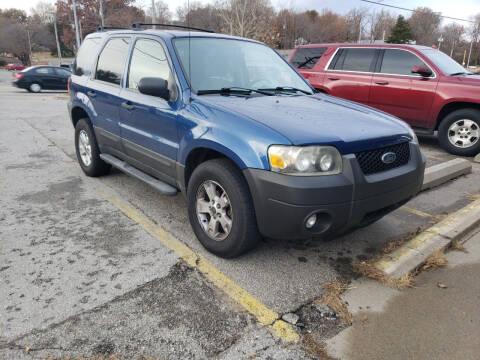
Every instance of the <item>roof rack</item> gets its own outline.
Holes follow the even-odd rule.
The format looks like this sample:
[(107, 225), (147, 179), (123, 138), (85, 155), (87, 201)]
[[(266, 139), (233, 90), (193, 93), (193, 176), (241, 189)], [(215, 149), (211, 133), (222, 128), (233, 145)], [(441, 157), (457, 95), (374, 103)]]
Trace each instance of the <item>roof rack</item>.
[(153, 23), (141, 23), (137, 22), (133, 24), (132, 23), (132, 28), (136, 30), (140, 30), (142, 26), (158, 26), (171, 27), (184, 29), (201, 31), (203, 32), (214, 33), (214, 31), (206, 29), (199, 28), (187, 26), (171, 24)]
[(122, 30), (122, 29), (124, 30), (129, 28), (123, 27), (107, 26), (101, 26), (101, 25), (97, 27), (97, 31), (114, 30)]

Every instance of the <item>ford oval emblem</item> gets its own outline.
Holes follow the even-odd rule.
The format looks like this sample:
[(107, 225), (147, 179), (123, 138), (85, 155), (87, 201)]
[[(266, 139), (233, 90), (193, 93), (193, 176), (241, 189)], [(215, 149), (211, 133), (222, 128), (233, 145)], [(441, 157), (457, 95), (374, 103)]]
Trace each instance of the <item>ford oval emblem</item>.
[(386, 164), (390, 164), (394, 162), (395, 161), (397, 156), (396, 155), (394, 152), (387, 152), (383, 154), (381, 158), (382, 162)]

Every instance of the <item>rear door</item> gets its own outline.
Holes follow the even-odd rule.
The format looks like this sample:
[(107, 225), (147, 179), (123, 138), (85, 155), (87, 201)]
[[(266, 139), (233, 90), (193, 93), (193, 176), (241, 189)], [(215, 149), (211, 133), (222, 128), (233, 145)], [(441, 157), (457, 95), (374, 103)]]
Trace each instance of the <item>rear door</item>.
[(368, 105), (370, 88), (372, 77), (379, 51), (374, 48), (353, 48), (339, 48), (326, 67), (326, 74), (324, 80), (324, 86), (331, 95), (343, 98)]
[(114, 155), (122, 157), (122, 147), (119, 123), (120, 117), (119, 111), (122, 100), (120, 97), (120, 86), (131, 41), (130, 37), (124, 36), (113, 37), (108, 40), (99, 55), (93, 78), (88, 81), (87, 88), (88, 88), (87, 95), (93, 107), (96, 118), (94, 125), (94, 129), (100, 146), (103, 152), (109, 152)]
[(417, 74), (412, 74), (411, 69), (416, 65), (428, 67), (415, 53), (402, 49), (386, 49), (381, 52), (376, 72), (373, 76), (372, 86), (370, 93), (370, 105), (400, 118), (407, 122), (411, 125), (417, 127), (424, 127), (434, 98), (437, 80), (434, 71), (431, 77), (425, 78)]
[(65, 69), (61, 68), (54, 68), (57, 80), (57, 85), (58, 85), (57, 89), (63, 90), (67, 90), (67, 81), (71, 74), (71, 72)]
[(323, 77), (324, 73), (323, 70), (319, 71), (318, 69), (315, 69), (316, 65), (327, 49), (327, 47), (319, 47), (315, 48), (297, 48), (290, 61), (297, 69), (310, 83), (313, 87), (317, 88), (321, 86), (323, 82)]
[[(129, 65), (126, 86), (121, 92), (122, 104), (120, 110), (122, 142), (125, 152), (134, 165), (138, 165), (146, 171), (171, 184), (175, 184), (175, 169), (177, 153), (179, 147), (176, 123), (177, 116), (176, 112), (178, 93), (175, 77), (172, 71), (167, 52), (162, 44), (154, 38), (138, 37), (134, 44)], [(170, 96), (169, 101), (159, 97), (142, 94), (138, 91), (138, 84), (143, 77), (152, 77), (161, 78), (168, 81)]]

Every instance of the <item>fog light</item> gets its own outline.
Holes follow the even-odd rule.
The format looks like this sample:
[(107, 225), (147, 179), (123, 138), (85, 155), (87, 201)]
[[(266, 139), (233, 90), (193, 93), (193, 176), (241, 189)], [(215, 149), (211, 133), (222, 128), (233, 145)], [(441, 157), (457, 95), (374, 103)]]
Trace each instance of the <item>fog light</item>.
[(316, 223), (317, 219), (317, 215), (315, 214), (313, 214), (307, 219), (306, 224), (306, 228), (311, 229)]

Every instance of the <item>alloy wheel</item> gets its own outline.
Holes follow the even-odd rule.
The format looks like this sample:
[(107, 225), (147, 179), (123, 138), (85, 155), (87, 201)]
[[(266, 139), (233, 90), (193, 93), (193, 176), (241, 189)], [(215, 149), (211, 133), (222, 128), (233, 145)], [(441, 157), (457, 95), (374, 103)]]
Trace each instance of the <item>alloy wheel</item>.
[(84, 165), (88, 167), (91, 164), (92, 160), (92, 153), (90, 141), (89, 137), (86, 131), (81, 129), (79, 133), (78, 144), (80, 156)]
[(467, 119), (456, 120), (449, 128), (448, 131), (448, 138), (451, 144), (456, 147), (463, 148), (468, 148), (476, 144), (479, 140), (480, 131), (479, 130), (479, 124), (473, 120)]

